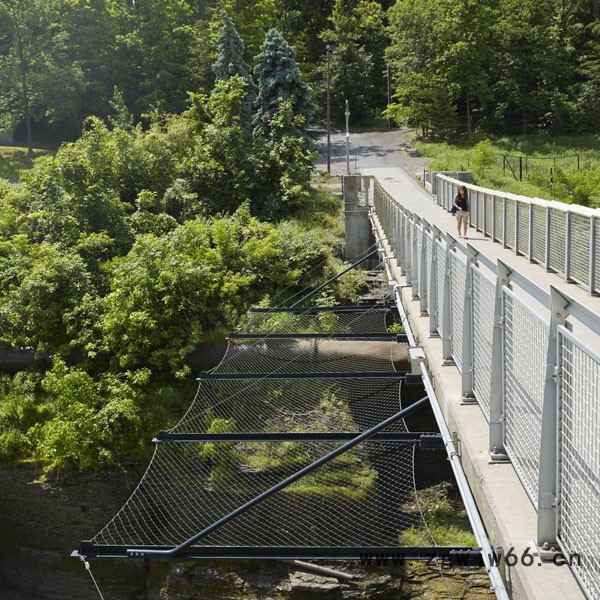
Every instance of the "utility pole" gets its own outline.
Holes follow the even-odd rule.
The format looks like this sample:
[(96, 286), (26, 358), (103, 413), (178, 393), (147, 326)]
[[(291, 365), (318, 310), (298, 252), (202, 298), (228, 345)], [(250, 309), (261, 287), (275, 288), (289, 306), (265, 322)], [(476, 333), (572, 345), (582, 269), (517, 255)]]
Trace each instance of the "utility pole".
[(346, 130), (346, 175), (350, 175), (349, 151), (349, 141), (350, 137), (349, 126), (349, 115), (350, 117), (349, 102), (347, 98), (345, 101), (345, 108)]
[(326, 97), (326, 105), (327, 149), (327, 173), (331, 175), (331, 150), (330, 127), (330, 94), (331, 72), (331, 51), (334, 44), (328, 43), (326, 47), (327, 51), (327, 74)]
[[(389, 62), (387, 64), (387, 100), (388, 110), (391, 103), (391, 66)], [(392, 126), (392, 122), (390, 118), (388, 116), (388, 129), (390, 129), (391, 131)]]

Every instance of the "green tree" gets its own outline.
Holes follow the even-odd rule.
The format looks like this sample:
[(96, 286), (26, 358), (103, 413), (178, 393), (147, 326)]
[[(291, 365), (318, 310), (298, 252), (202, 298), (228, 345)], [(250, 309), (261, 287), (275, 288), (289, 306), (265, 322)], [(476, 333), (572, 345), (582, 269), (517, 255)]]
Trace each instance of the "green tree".
[(223, 11), (221, 15), (223, 23), (219, 31), (219, 36), (217, 40), (218, 56), (212, 67), (217, 81), (226, 81), (236, 75), (242, 78), (246, 83), (246, 96), (241, 117), (244, 131), (250, 134), (251, 130), (252, 107), (255, 99), (256, 87), (252, 78), (249, 65), (244, 61), (244, 45), (236, 30), (235, 25), (227, 13)]
[(0, 318), (3, 341), (14, 346), (31, 346), (40, 350), (65, 353), (72, 349), (71, 342), (80, 335), (84, 337), (86, 308), (91, 306), (90, 295), (94, 295), (91, 279), (84, 262), (74, 251), (63, 249), (56, 245), (44, 243), (30, 248), (6, 247), (0, 256), (3, 267), (0, 282), (1, 297), (0, 304)]
[[(330, 19), (330, 28), (322, 32), (321, 37), (333, 46), (330, 57), (331, 79), (330, 84), (332, 117), (337, 120), (342, 120), (345, 109), (345, 100), (349, 101), (352, 118), (359, 121), (373, 114), (376, 109), (384, 106), (386, 99), (384, 52), (387, 42), (384, 20), (384, 13), (380, 3), (369, 0), (335, 0)], [(326, 77), (328, 55), (322, 57), (321, 70), (323, 81)]]
[(269, 134), (267, 138), (257, 138), (254, 163), (255, 172), (261, 176), (256, 178), (253, 186), (252, 203), (255, 212), (268, 219), (275, 219), (292, 214), (306, 204), (310, 196), (310, 182), (315, 156), (311, 149), (297, 132), (304, 127), (304, 117), (294, 116), (291, 101), (281, 101), (278, 114), (271, 120)]
[(248, 197), (251, 175), (250, 168), (251, 140), (245, 133), (244, 120), (247, 95), (247, 82), (237, 74), (226, 81), (219, 81), (210, 96), (200, 95), (192, 96), (192, 106), (188, 114), (200, 122), (200, 131), (193, 151), (185, 166), (185, 173), (192, 191), (197, 194), (200, 209), (205, 214), (213, 214), (217, 212), (231, 212), (238, 208)]
[(160, 369), (167, 367), (177, 374), (185, 376), (184, 360), (199, 342), (221, 335), (246, 312), (250, 304), (259, 300), (277, 285), (289, 283), (290, 272), (275, 227), (251, 217), (247, 205), (231, 216), (208, 222), (200, 219), (187, 222), (164, 236), (141, 235), (127, 256), (114, 259), (111, 269), (111, 292), (104, 298), (105, 312), (101, 322), (104, 350), (114, 353), (115, 369), (128, 369), (140, 366), (149, 366)]
[(278, 0), (220, 0), (220, 7), (228, 13), (234, 21), (237, 29), (245, 43), (246, 49), (251, 57), (257, 54), (268, 30), (276, 25), (277, 11), (277, 4)]
[(255, 69), (258, 83), (258, 91), (256, 105), (256, 112), (253, 119), (254, 136), (265, 136), (269, 133), (270, 124), (278, 112), (282, 101), (290, 101), (292, 106), (293, 114), (301, 116), (305, 119), (301, 129), (296, 130), (299, 135), (304, 134), (306, 125), (313, 116), (315, 108), (311, 99), (310, 90), (304, 82), (296, 61), (295, 51), (286, 41), (278, 30), (271, 28), (261, 48), (261, 53), (256, 56), (257, 65)]
[(1, 0), (0, 6), (0, 116), (4, 121), (3, 126), (10, 129), (23, 120), (25, 121), (29, 156), (33, 156), (32, 120), (46, 116), (51, 120), (73, 114), (77, 105), (77, 94), (82, 82), (82, 74), (78, 65), (69, 60), (67, 51), (69, 40), (68, 32), (63, 28), (63, 22), (60, 17), (60, 0)]
[(213, 71), (217, 81), (223, 81), (227, 80), (237, 74), (251, 84), (253, 83), (249, 65), (244, 61), (244, 44), (237, 31), (234, 23), (225, 10), (221, 12), (222, 25), (219, 30), (217, 45), (218, 55), (216, 60), (213, 65)]
[(521, 133), (528, 133), (531, 127), (552, 126), (557, 115), (553, 105), (560, 100), (561, 90), (565, 90), (574, 73), (574, 63), (569, 57), (570, 51), (557, 20), (559, 13), (555, 2), (541, 3), (534, 1), (500, 0), (498, 14), (493, 33), (495, 48), (493, 67), (494, 75), (494, 89), (496, 100), (496, 117), (499, 122), (520, 123)]
[(412, 82), (398, 85), (394, 97), (395, 101), (385, 113), (399, 123), (404, 123), (412, 127), (421, 128), (424, 137), (430, 136), (434, 138), (444, 139), (449, 137), (457, 131), (456, 107), (445, 81), (426, 74), (417, 73), (412, 76)]
[(145, 0), (133, 4), (128, 10), (127, 29), (118, 34), (109, 55), (109, 67), (116, 78), (114, 82), (123, 91), (125, 100), (137, 118), (155, 107), (167, 112), (181, 112), (185, 108), (188, 91), (197, 91), (204, 83), (204, 69), (210, 69), (210, 64), (202, 65), (207, 59), (200, 50), (203, 46), (202, 37), (206, 35), (206, 23), (199, 21), (196, 3), (185, 0)]

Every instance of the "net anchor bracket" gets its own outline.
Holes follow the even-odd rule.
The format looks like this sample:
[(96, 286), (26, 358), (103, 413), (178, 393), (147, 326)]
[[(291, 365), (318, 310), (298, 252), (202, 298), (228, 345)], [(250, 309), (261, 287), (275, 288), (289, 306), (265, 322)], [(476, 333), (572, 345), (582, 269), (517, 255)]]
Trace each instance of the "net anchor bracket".
[(426, 358), (422, 347), (418, 346), (413, 347), (409, 347), (409, 358), (411, 365), (411, 374), (416, 375), (423, 375), (426, 362)]

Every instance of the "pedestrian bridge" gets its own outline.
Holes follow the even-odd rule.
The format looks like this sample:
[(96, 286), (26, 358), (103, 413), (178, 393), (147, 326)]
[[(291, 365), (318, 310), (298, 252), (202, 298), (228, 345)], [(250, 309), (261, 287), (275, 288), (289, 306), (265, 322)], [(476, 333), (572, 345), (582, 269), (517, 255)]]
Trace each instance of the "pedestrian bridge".
[[(493, 545), (513, 554), (506, 570), (513, 598), (600, 598), (600, 300), (593, 295), (600, 292), (600, 266), (596, 260), (599, 211), (484, 189), (467, 183), (471, 204), (469, 236), (467, 240), (457, 239), (455, 221), (448, 212), (458, 188), (464, 182), (446, 174), (426, 174), (426, 191), (398, 168), (372, 168), (360, 175), (343, 178), (349, 258), (375, 239), (416, 340), (412, 355), (424, 354), (428, 372), (448, 427), (458, 440), (462, 466)], [(572, 566), (559, 565), (566, 559)]]

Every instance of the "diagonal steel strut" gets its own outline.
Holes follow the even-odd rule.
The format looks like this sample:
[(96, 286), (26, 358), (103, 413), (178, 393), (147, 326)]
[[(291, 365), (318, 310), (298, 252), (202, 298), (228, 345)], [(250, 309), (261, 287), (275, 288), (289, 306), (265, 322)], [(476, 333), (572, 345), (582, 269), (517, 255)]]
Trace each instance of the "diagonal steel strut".
[(334, 281), (338, 279), (343, 275), (365, 261), (378, 253), (378, 249), (376, 249), (371, 252), (362, 258), (353, 263), (348, 267), (325, 282), (301, 298), (296, 303), (292, 304), (290, 308), (295, 308), (307, 299), (312, 297), (322, 289)]

